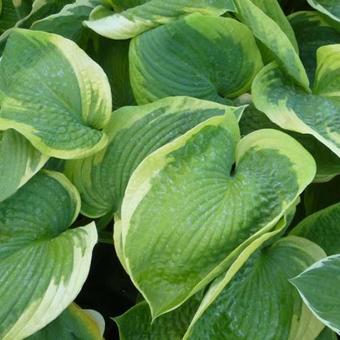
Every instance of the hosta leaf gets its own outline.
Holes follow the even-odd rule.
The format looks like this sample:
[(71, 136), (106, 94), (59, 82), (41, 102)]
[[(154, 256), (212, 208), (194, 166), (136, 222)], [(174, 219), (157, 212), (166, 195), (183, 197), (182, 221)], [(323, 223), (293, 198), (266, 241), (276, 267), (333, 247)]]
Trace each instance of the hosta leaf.
[[(281, 236), (284, 232), (287, 226), (288, 226), (286, 216), (281, 219), (274, 229), (261, 235), (252, 242), (242, 251), (224, 274), (219, 277), (212, 283), (207, 291), (188, 328), (185, 334), (184, 338), (188, 338), (194, 327), (196, 323), (206, 311), (213, 303), (229, 283), (248, 260), (254, 252), (265, 245), (269, 242), (274, 243), (275, 239)], [(291, 212), (295, 213), (295, 205), (294, 208), (292, 206)]]
[(94, 223), (74, 229), (66, 229), (73, 222), (79, 213), (80, 203), (79, 194), (67, 179), (59, 173), (43, 172), (34, 176), (31, 180), (8, 199), (0, 204), (0, 294), (1, 298), (0, 321), (0, 339), (22, 339), (34, 333), (44, 327), (53, 320), (72, 302), (79, 292), (88, 274), (93, 248), (97, 240), (97, 233)]
[[(62, 10), (63, 7), (73, 2), (72, 0), (33, 0), (32, 7), (29, 13), (19, 21), (17, 22), (16, 26), (24, 28), (30, 28), (32, 24), (36, 21), (44, 18), (50, 15), (57, 13)], [(20, 3), (18, 0), (18, 4)], [(20, 1), (26, 1), (22, 0)]]
[[(250, 242), (255, 233), (260, 234), (273, 227), (313, 178), (315, 174), (315, 164), (313, 159), (295, 140), (280, 132), (273, 130), (261, 130), (247, 136), (239, 143), (238, 130), (235, 119), (229, 115), (210, 118), (174, 141), (159, 149), (144, 160), (132, 175), (126, 190), (121, 211), (121, 222), (115, 230), (115, 238), (118, 242), (118, 253), (134, 282), (149, 303), (154, 317), (172, 309), (180, 304), (206, 284), (223, 270), (238, 250)], [(236, 162), (236, 170), (232, 170), (233, 162)]]
[(16, 192), (17, 189), (23, 185), (37, 172), (42, 168), (49, 157), (43, 155), (38, 151), (21, 135), (12, 129), (5, 131), (0, 131), (0, 202), (4, 200)]
[(196, 322), (191, 330), (190, 336), (185, 337), (192, 339), (226, 339), (230, 340), (243, 339), (255, 339), (268, 340), (273, 339), (314, 340), (323, 328), (322, 324), (318, 322), (304, 306), (299, 296), (288, 280), (317, 260), (323, 257), (324, 253), (322, 249), (308, 240), (292, 236), (280, 240), (270, 247), (259, 250), (253, 254), (228, 285), (224, 289), (203, 315)]
[(111, 99), (109, 83), (105, 74), (99, 66), (94, 62), (75, 44), (71, 41), (54, 34), (49, 33), (16, 29), (10, 36), (0, 64), (0, 130), (12, 128), (20, 132), (42, 153), (59, 158), (75, 158), (84, 157), (99, 150), (105, 146), (107, 139), (101, 130), (109, 120), (111, 113)]
[(275, 22), (286, 35), (289, 39), (296, 51), (298, 51), (298, 46), (294, 32), (288, 20), (280, 6), (277, 0), (252, 0), (250, 1), (260, 9)]
[(313, 82), (316, 69), (316, 53), (318, 48), (324, 45), (335, 44), (340, 44), (340, 32), (333, 27), (323, 16), (316, 12), (308, 11), (301, 12), (293, 13), (289, 18), (290, 22), (292, 25), (298, 42), (300, 53), (300, 57), (304, 65), (310, 81)]
[(316, 339), (317, 340), (336, 340), (338, 339), (336, 333), (333, 332), (330, 328), (326, 327), (324, 329)]
[(73, 303), (56, 319), (49, 324), (44, 328), (33, 335), (27, 338), (27, 340), (49, 340), (53, 339), (72, 340), (97, 340), (102, 339), (105, 325), (105, 322), (102, 316), (97, 312), (90, 310), (83, 310), (75, 304)]
[(306, 218), (301, 222), (292, 230), (292, 234), (306, 238), (316, 243), (322, 247), (328, 255), (332, 255), (340, 253), (340, 202), (317, 212), (311, 215)]
[(318, 318), (326, 325), (339, 334), (340, 334), (340, 295), (339, 291), (340, 279), (340, 254), (328, 257), (317, 262), (290, 281), (298, 290), (305, 303), (315, 315)]
[(325, 208), (333, 204), (340, 202), (340, 190), (337, 189), (340, 187), (340, 176), (337, 176), (330, 181), (326, 183), (315, 183), (309, 186), (306, 190), (304, 194), (304, 203), (306, 214), (307, 216), (315, 212)]
[(14, 26), (18, 20), (19, 19), (17, 16), (12, 0), (2, 0), (0, 4), (0, 34), (4, 32), (6, 30)]
[(97, 0), (78, 0), (62, 8), (60, 12), (51, 15), (36, 21), (35, 21), (30, 29), (44, 31), (61, 35), (76, 42), (81, 45), (86, 38), (86, 29), (84, 28), (83, 21), (87, 19), (90, 13), (98, 2)]
[(115, 13), (103, 6), (98, 6), (92, 14), (91, 12), (90, 20), (85, 22), (87, 26), (99, 34), (108, 38), (115, 39), (128, 39), (136, 36), (150, 29), (175, 20), (180, 17), (196, 12), (206, 15), (213, 15), (218, 16), (223, 14), (228, 10), (234, 10), (233, 0), (173, 0), (169, 1), (159, 0), (152, 0), (138, 6), (128, 9), (120, 13)]
[(340, 22), (340, 2), (337, 0), (307, 0), (310, 5), (317, 10), (322, 13), (339, 22)]
[[(317, 167), (317, 173), (314, 181), (323, 182), (328, 181), (340, 173), (340, 158), (314, 137), (310, 135), (289, 131), (288, 133), (308, 150), (316, 161)], [(250, 104), (242, 115), (240, 122), (241, 135), (245, 135), (259, 129), (268, 128), (277, 129), (285, 131), (275, 124), (262, 112), (256, 109), (253, 104)]]
[(156, 28), (133, 39), (130, 46), (130, 72), (132, 87), (138, 104), (148, 103), (167, 96), (183, 95), (225, 103), (225, 97), (235, 97), (247, 91), (253, 78), (262, 65), (261, 57), (253, 36), (246, 26), (233, 19), (227, 18), (204, 16), (197, 14), (193, 14), (181, 20)]
[(207, 118), (228, 113), (232, 115), (242, 110), (215, 103), (187, 97), (169, 97), (153, 103), (138, 107), (134, 106), (122, 108), (114, 112), (111, 121), (105, 130), (110, 140), (108, 147), (93, 156), (82, 160), (68, 161), (66, 165), (66, 174), (76, 186), (81, 194), (82, 202), (82, 213), (88, 216), (95, 217), (102, 216), (110, 212), (118, 212), (129, 179), (132, 173), (145, 157), (160, 147), (186, 132)]
[(129, 8), (134, 7), (141, 5), (146, 2), (151, 1), (149, 0), (107, 0), (103, 2), (106, 3), (112, 7), (115, 11), (120, 12)]
[(108, 78), (111, 87), (112, 101), (112, 105), (114, 110), (126, 105), (134, 105), (135, 103), (130, 82), (128, 53), (130, 41), (126, 40), (121, 41), (117, 40), (110, 40), (96, 35), (93, 40), (94, 48), (89, 53), (90, 57), (102, 67)]
[(189, 324), (191, 319), (200, 303), (202, 297), (202, 293), (198, 293), (179, 308), (171, 312), (161, 316), (152, 322), (149, 306), (145, 301), (138, 304), (122, 315), (122, 316), (115, 318), (115, 320), (118, 326), (121, 340), (147, 340), (181, 340)]
[(268, 16), (250, 0), (234, 0), (237, 8), (237, 12), (242, 22), (248, 25), (257, 39), (263, 43), (273, 54), (278, 64), (283, 68), (285, 72), (301, 86), (307, 90), (309, 87), (309, 81), (305, 70), (294, 45), (291, 42), (287, 36), (281, 29), (279, 25)]
[(340, 96), (337, 96), (337, 91), (340, 91), (340, 80), (337, 84), (337, 70), (336, 63), (340, 55), (340, 45), (329, 45), (318, 49), (318, 69), (314, 86), (315, 89), (313, 94), (306, 93), (300, 88), (294, 85), (274, 63), (270, 64), (260, 71), (253, 82), (252, 89), (254, 103), (257, 108), (265, 113), (271, 120), (282, 128), (306, 134), (311, 134), (338, 156), (340, 156)]

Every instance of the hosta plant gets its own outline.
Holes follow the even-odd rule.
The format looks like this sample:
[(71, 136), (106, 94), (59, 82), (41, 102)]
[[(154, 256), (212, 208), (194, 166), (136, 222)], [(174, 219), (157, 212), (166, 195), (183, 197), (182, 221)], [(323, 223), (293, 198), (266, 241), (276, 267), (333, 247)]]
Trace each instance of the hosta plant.
[(340, 329), (340, 2), (336, 0), (47, 0), (0, 0), (0, 340), (34, 339), (211, 340), (336, 340)]

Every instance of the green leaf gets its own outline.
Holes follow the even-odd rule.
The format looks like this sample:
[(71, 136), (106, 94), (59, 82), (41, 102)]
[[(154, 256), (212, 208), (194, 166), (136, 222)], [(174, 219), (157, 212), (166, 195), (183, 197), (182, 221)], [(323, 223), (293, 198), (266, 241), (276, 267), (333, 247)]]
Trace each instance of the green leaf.
[(184, 95), (223, 103), (227, 102), (225, 98), (231, 98), (247, 92), (255, 75), (262, 66), (261, 57), (253, 36), (246, 26), (233, 19), (193, 14), (182, 19), (147, 32), (133, 39), (130, 46), (130, 74), (132, 86), (137, 103), (142, 104), (154, 101), (167, 96)]
[(294, 45), (291, 42), (285, 33), (283, 32), (278, 24), (268, 16), (250, 0), (235, 0), (235, 4), (237, 8), (237, 12), (242, 22), (248, 25), (257, 39), (263, 43), (273, 54), (277, 62), (287, 74), (301, 86), (308, 91), (309, 87), (309, 81), (305, 70)]
[(243, 111), (243, 108), (234, 108), (215, 103), (187, 97), (172, 97), (162, 99), (156, 102), (142, 106), (134, 106), (121, 108), (113, 113), (111, 121), (105, 129), (110, 141), (108, 147), (91, 157), (84, 159), (67, 161), (65, 172), (80, 192), (82, 200), (82, 213), (87, 216), (96, 217), (102, 216), (108, 213), (119, 212), (121, 204), (128, 181), (132, 173), (145, 157), (162, 146), (178, 137), (209, 117), (226, 114), (232, 115)]
[(335, 333), (330, 329), (327, 327), (324, 328), (324, 329), (316, 339), (317, 340), (338, 340), (336, 333)]
[(38, 151), (20, 134), (13, 130), (8, 130), (6, 131), (0, 131), (0, 160), (1, 158), (0, 167), (0, 202), (1, 202), (13, 194), (33, 176), (37, 172), (42, 168), (48, 159), (48, 157), (43, 155)]
[(48, 172), (43, 172), (36, 175), (12, 196), (0, 204), (0, 294), (1, 298), (0, 321), (0, 339), (21, 339), (27, 337), (44, 327), (58, 316), (75, 298), (79, 292), (88, 274), (92, 255), (92, 250), (97, 240), (97, 233), (94, 223), (74, 229), (67, 229), (78, 215), (80, 207), (80, 200), (78, 192), (64, 176), (58, 173)]
[[(226, 272), (215, 280), (210, 286), (207, 290), (205, 295), (190, 324), (185, 334), (184, 339), (189, 338), (189, 335), (194, 327), (196, 323), (206, 311), (214, 302), (225, 288), (240, 270), (248, 260), (254, 252), (265, 245), (270, 242), (272, 243), (283, 234), (288, 225), (287, 222), (286, 216), (281, 219), (274, 229), (261, 235), (252, 242), (239, 254), (234, 262), (230, 266)], [(291, 208), (291, 212), (295, 213), (295, 206)]]
[(99, 66), (94, 62), (75, 44), (71, 41), (54, 34), (49, 33), (16, 29), (11, 34), (0, 64), (0, 130), (12, 128), (24, 135), (38, 150), (47, 155), (63, 159), (85, 157), (98, 151), (106, 145), (107, 137), (101, 130), (108, 123), (111, 113), (111, 99), (109, 83), (105, 74)]
[(59, 34), (66, 38), (73, 40), (79, 44), (83, 44), (87, 37), (86, 30), (82, 22), (87, 19), (90, 13), (94, 8), (98, 1), (94, 0), (76, 0), (74, 3), (67, 5), (61, 9), (61, 11), (55, 14), (50, 15), (40, 20), (35, 21), (31, 27), (32, 30), (36, 30)]
[[(73, 2), (73, 0), (34, 0), (31, 8), (30, 12), (19, 21), (17, 22), (16, 27), (30, 28), (32, 24), (36, 21), (44, 18), (50, 15), (57, 13), (62, 10), (63, 7)], [(21, 2), (18, 0), (16, 8), (20, 8)], [(22, 0), (20, 1), (26, 1)]]
[(3, 0), (0, 4), (0, 34), (1, 34), (8, 29), (14, 26), (19, 19), (17, 16), (14, 6), (11, 0)]
[(108, 38), (115, 39), (127, 39), (132, 38), (146, 31), (158, 26), (175, 20), (188, 14), (196, 12), (205, 15), (219, 16), (229, 10), (234, 10), (234, 5), (232, 0), (173, 0), (169, 1), (159, 0), (152, 0), (138, 6), (128, 9), (120, 13), (115, 13), (103, 6), (98, 7), (90, 14), (90, 20), (85, 22), (86, 25), (97, 33)]
[(340, 192), (338, 189), (340, 186), (340, 176), (338, 176), (326, 183), (314, 183), (308, 187), (304, 193), (304, 203), (306, 214), (307, 216), (313, 213), (329, 206), (336, 203), (340, 202)]
[(232, 280), (222, 291), (206, 311), (196, 322), (191, 330), (190, 336), (185, 337), (192, 339), (226, 339), (230, 340), (243, 339), (257, 339), (266, 340), (275, 339), (314, 340), (321, 331), (323, 327), (304, 306), (301, 299), (288, 280), (317, 260), (323, 257), (324, 253), (321, 248), (309, 241), (301, 238), (291, 236), (280, 240), (268, 248), (263, 248), (252, 255)]
[(53, 339), (72, 340), (96, 340), (103, 339), (103, 335), (105, 324), (103, 317), (97, 312), (90, 310), (84, 310), (73, 303), (56, 319), (49, 324), (44, 328), (33, 335), (27, 338), (27, 340), (49, 340)]
[(306, 304), (318, 319), (319, 319), (327, 326), (339, 334), (340, 334), (340, 295), (339, 291), (340, 279), (340, 253), (323, 259), (315, 263), (303, 272), (289, 281), (298, 289), (298, 290), (302, 298)]
[(340, 43), (340, 32), (334, 27), (322, 16), (316, 12), (308, 11), (303, 11), (301, 12), (296, 12), (289, 16), (290, 22), (295, 32), (299, 47), (300, 53), (300, 57), (304, 65), (310, 81), (313, 82), (316, 69), (316, 53), (318, 48), (327, 45)]
[(310, 5), (317, 10), (322, 13), (326, 15), (332, 19), (337, 21), (340, 22), (340, 2), (337, 0), (307, 0)]
[(334, 255), (340, 253), (340, 246), (339, 242), (340, 236), (340, 202), (317, 212), (309, 216), (302, 221), (292, 230), (292, 234), (306, 238), (316, 243), (322, 247), (328, 255)]
[(92, 41), (94, 46), (93, 49), (88, 52), (91, 58), (101, 66), (107, 75), (111, 89), (113, 110), (115, 110), (121, 107), (131, 105), (135, 105), (135, 99), (134, 99), (130, 82), (128, 53), (130, 41), (126, 40), (110, 40), (96, 35)]
[(106, 3), (112, 7), (115, 11), (120, 12), (129, 8), (138, 6), (143, 4), (146, 2), (151, 1), (149, 0), (106, 0), (108, 1), (103, 1), (103, 3)]
[(202, 297), (202, 293), (198, 293), (179, 308), (171, 312), (161, 316), (152, 322), (149, 306), (145, 301), (138, 304), (119, 317), (115, 318), (119, 330), (120, 340), (147, 340), (181, 340), (189, 324), (191, 319), (200, 303)]
[(318, 69), (314, 86), (314, 94), (307, 93), (292, 83), (277, 66), (275, 63), (269, 64), (259, 72), (254, 81), (252, 87), (253, 98), (255, 106), (262, 111), (276, 124), (285, 129), (312, 135), (327, 147), (340, 158), (340, 118), (339, 120), (340, 100), (337, 91), (340, 93), (340, 80), (337, 85), (337, 79), (338, 72), (336, 66), (336, 62), (340, 55), (340, 45), (330, 45), (318, 49)]
[(314, 181), (317, 182), (323, 182), (328, 181), (340, 173), (340, 158), (315, 138), (311, 135), (303, 134), (291, 131), (286, 131), (275, 124), (262, 112), (256, 109), (253, 104), (250, 104), (244, 112), (240, 121), (240, 125), (241, 135), (244, 136), (256, 130), (266, 128), (277, 129), (287, 133), (295, 139), (309, 151), (315, 160), (317, 165), (317, 172)]
[[(228, 266), (235, 255), (255, 237), (274, 227), (315, 175), (315, 163), (311, 156), (293, 138), (274, 130), (261, 130), (249, 135), (239, 142), (238, 130), (235, 118), (229, 115), (210, 118), (174, 141), (157, 150), (143, 161), (131, 176), (123, 200), (121, 212), (121, 222), (115, 230), (115, 239), (118, 247), (117, 251), (132, 279), (150, 305), (153, 318), (178, 306), (210, 281)], [(237, 169), (231, 170), (235, 161)]]
[(276, 23), (289, 39), (296, 51), (298, 51), (298, 46), (294, 32), (288, 20), (280, 6), (277, 0), (251, 0), (253, 4), (254, 4)]

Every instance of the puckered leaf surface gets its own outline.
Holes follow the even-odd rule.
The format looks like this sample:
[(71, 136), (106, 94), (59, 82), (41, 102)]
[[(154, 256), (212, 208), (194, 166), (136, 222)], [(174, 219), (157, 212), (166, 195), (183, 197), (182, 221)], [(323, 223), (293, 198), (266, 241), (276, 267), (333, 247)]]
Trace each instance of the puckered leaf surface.
[[(135, 171), (130, 179), (122, 205), (120, 222), (115, 230), (115, 235), (117, 251), (132, 279), (149, 303), (154, 317), (179, 305), (211, 280), (224, 269), (234, 255), (251, 241), (255, 234), (258, 235), (273, 227), (294, 202), (315, 175), (315, 163), (311, 156), (292, 138), (281, 132), (273, 130), (261, 130), (247, 136), (239, 142), (239, 134), (236, 120), (234, 116), (227, 115), (208, 119), (176, 140), (159, 149), (145, 159)], [(234, 161), (237, 165), (233, 171)]]

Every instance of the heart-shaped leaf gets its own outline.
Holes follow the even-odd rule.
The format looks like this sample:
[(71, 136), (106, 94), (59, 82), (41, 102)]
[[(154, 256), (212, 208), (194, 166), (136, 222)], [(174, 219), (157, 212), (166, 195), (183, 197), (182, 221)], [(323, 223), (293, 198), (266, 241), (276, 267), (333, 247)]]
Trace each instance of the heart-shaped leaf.
[(105, 324), (104, 318), (97, 312), (92, 310), (83, 310), (74, 303), (72, 303), (60, 316), (49, 324), (44, 328), (33, 335), (27, 338), (27, 340), (46, 340), (51, 339), (74, 340), (99, 340), (103, 339)]
[(10, 34), (0, 65), (0, 130), (12, 128), (20, 132), (42, 153), (59, 158), (75, 158), (84, 157), (99, 150), (105, 146), (107, 139), (101, 130), (109, 120), (111, 113), (111, 97), (109, 84), (106, 75), (98, 65), (94, 62), (73, 42), (55, 34), (17, 29)]
[(159, 0), (150, 0), (139, 6), (130, 8), (122, 12), (117, 13), (103, 6), (99, 6), (91, 13), (89, 21), (85, 21), (86, 25), (97, 33), (108, 38), (115, 39), (127, 39), (132, 38), (144, 32), (160, 25), (168, 23), (188, 14), (196, 12), (206, 15), (212, 15), (217, 16), (221, 15), (227, 11), (234, 10), (234, 5), (232, 0), (173, 0), (169, 1)]
[(299, 275), (289, 281), (297, 288), (301, 296), (306, 304), (315, 315), (317, 317), (326, 325), (340, 335), (340, 295), (339, 291), (340, 279), (340, 253), (323, 259), (315, 263)]
[[(275, 130), (260, 130), (247, 136), (240, 142), (237, 124), (235, 117), (229, 115), (210, 118), (174, 141), (159, 149), (149, 156), (140, 164), (131, 177), (124, 196), (121, 212), (121, 220), (115, 231), (117, 251), (132, 279), (150, 305), (153, 317), (157, 316), (178, 306), (223, 271), (238, 252), (256, 237), (274, 226), (314, 177), (315, 173), (315, 163), (311, 156), (295, 140), (283, 133)], [(231, 169), (236, 161), (236, 170)]]
[(97, 233), (94, 223), (74, 229), (66, 229), (77, 217), (80, 207), (80, 200), (78, 192), (62, 174), (50, 172), (43, 172), (36, 175), (12, 196), (0, 204), (0, 294), (1, 298), (0, 321), (0, 339), (22, 339), (34, 333), (44, 327), (58, 316), (75, 298), (79, 292), (88, 274), (92, 255), (92, 250), (97, 240)]
[(324, 327), (304, 306), (301, 299), (288, 280), (317, 260), (325, 256), (323, 250), (315, 244), (302, 238), (290, 236), (279, 240), (270, 247), (264, 248), (254, 253), (226, 287), (221, 292), (205, 312), (195, 323), (187, 334), (185, 339), (226, 339), (231, 340), (242, 339), (255, 339), (268, 340), (273, 339), (314, 340)]
[(48, 157), (42, 154), (37, 150), (21, 135), (12, 129), (5, 131), (0, 131), (0, 160), (1, 158), (0, 167), (0, 202), (4, 200), (13, 194), (33, 176), (37, 172), (42, 168), (48, 159)]
[(195, 13), (175, 22), (157, 28), (132, 39), (130, 47), (130, 74), (132, 86), (137, 103), (144, 104), (168, 96), (184, 95), (218, 102), (226, 103), (226, 98), (235, 97), (244, 93), (248, 90), (255, 75), (262, 66), (262, 60), (254, 38), (246, 26), (233, 19), (227, 18), (205, 16)]
[(270, 64), (260, 71), (253, 82), (252, 89), (254, 103), (257, 108), (262, 111), (276, 124), (285, 129), (307, 134), (311, 134), (338, 156), (340, 158), (340, 65), (338, 62), (340, 55), (340, 45), (328, 45), (318, 49), (317, 59), (318, 63), (313, 92), (312, 94), (306, 92), (292, 83), (278, 67), (275, 63)]
[(235, 115), (243, 111), (243, 108), (234, 108), (215, 103), (187, 97), (172, 97), (162, 99), (156, 102), (142, 106), (134, 106), (121, 108), (113, 113), (111, 121), (105, 130), (110, 140), (108, 147), (91, 157), (85, 159), (66, 162), (65, 172), (80, 192), (82, 200), (82, 213), (88, 216), (97, 217), (110, 213), (119, 212), (126, 186), (132, 173), (145, 157), (162, 146), (178, 137), (209, 117), (226, 114)]

